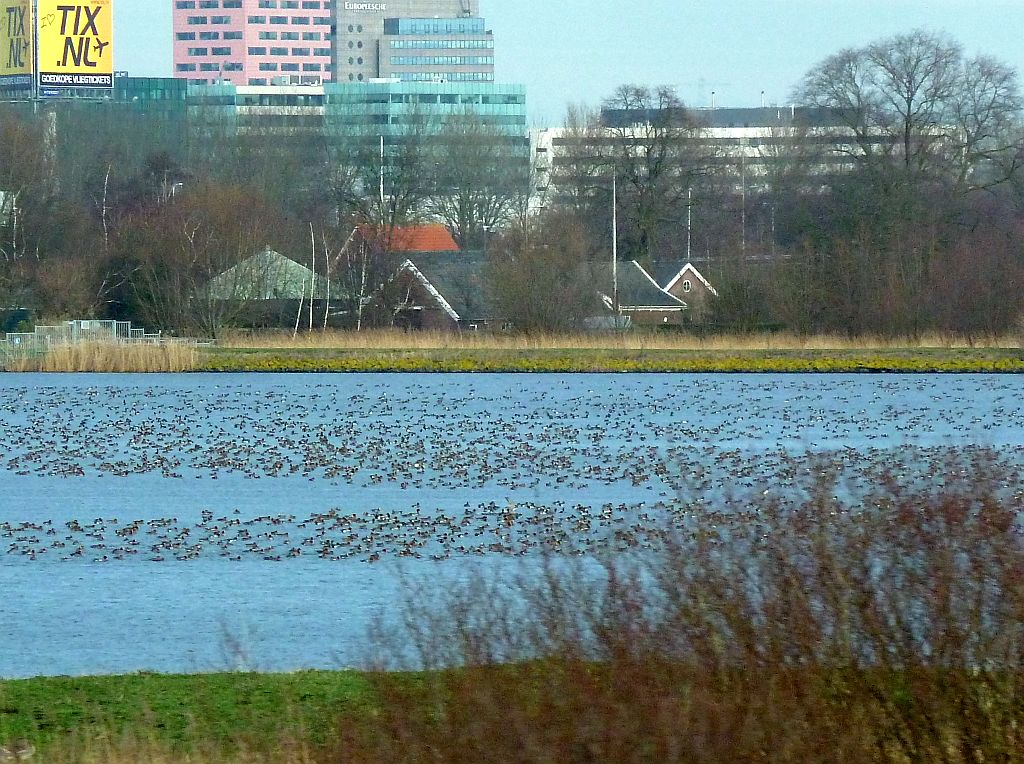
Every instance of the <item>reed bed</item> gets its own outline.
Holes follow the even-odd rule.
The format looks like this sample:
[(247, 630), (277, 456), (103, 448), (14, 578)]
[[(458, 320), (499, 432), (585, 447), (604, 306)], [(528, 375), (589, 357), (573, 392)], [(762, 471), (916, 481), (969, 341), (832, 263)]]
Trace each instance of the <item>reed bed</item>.
[(115, 373), (129, 372), (146, 373), (176, 373), (194, 370), (198, 364), (197, 351), (194, 345), (165, 343), (155, 344), (135, 344), (103, 342), (58, 346), (41, 355), (14, 359), (8, 365), (9, 371), (32, 372), (92, 372)]
[(851, 337), (836, 335), (802, 335), (790, 333), (730, 334), (703, 336), (682, 333), (639, 332), (559, 334), (496, 334), (481, 332), (463, 332), (372, 330), (363, 332), (331, 331), (298, 334), (276, 331), (227, 333), (220, 341), (221, 347), (256, 350), (354, 350), (377, 351), (406, 350), (499, 350), (503, 351), (576, 350), (640, 351), (648, 350), (681, 351), (843, 351), (921, 349), (1012, 349), (1021, 347), (1018, 337), (1009, 336), (971, 340), (952, 335), (930, 334), (915, 338)]

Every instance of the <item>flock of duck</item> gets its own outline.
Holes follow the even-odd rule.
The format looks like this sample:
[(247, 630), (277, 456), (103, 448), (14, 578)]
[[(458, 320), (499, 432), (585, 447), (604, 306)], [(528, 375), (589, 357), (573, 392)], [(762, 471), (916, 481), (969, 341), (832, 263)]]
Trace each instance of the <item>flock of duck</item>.
[[(273, 379), (191, 377), (176, 383), (92, 386), (76, 382), (36, 387), (11, 386), (0, 391), (0, 437), (7, 446), (0, 467), (0, 560), (117, 562), (126, 560), (181, 561), (208, 558), (285, 561), (302, 557), (373, 562), (392, 557), (431, 559), (544, 551), (578, 554), (649, 546), (694, 511), (722, 513), (722, 522), (735, 521), (749, 497), (794, 492), (802, 480), (827, 464), (848, 482), (867, 481), (882, 468), (932, 478), (942, 473), (947, 451), (992, 449), (1015, 465), (1024, 463), (1024, 409), (1017, 399), (1016, 378), (845, 378), (825, 384), (820, 378), (640, 377), (432, 377), (367, 379), (358, 377)], [(189, 482), (196, 502), (188, 517), (164, 517), (158, 495), (137, 495), (137, 503), (86, 519), (69, 507), (70, 519), (37, 516), (21, 502), (20, 478), (112, 481), (142, 475)], [(310, 481), (330, 487), (330, 504), (311, 507), (285, 500), (276, 512), (255, 513), (243, 506), (210, 507), (204, 493), (210, 481)]]

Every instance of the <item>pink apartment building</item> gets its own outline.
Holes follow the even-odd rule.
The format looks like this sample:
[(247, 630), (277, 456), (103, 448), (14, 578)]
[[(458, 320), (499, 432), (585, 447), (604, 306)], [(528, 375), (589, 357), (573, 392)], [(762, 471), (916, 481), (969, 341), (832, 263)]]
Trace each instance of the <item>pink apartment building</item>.
[(238, 85), (268, 85), (276, 82), (313, 83), (332, 80), (331, 63), (331, 34), (334, 0), (171, 0), (173, 5), (174, 55), (174, 77), (200, 84), (211, 84), (220, 79)]

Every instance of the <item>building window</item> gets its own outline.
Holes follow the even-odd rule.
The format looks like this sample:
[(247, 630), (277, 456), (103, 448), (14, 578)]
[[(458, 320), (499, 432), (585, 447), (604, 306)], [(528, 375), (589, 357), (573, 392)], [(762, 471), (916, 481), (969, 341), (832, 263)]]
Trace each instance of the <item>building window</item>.
[(248, 24), (266, 24), (266, 16), (258, 15), (248, 16)]
[(196, 4), (195, 0), (177, 0), (175, 7), (178, 9), (196, 9)]
[(310, 48), (291, 48), (291, 55), (295, 57), (308, 57), (310, 54)]
[(200, 0), (199, 4), (199, 8), (204, 9), (215, 9), (219, 8), (219, 0)]
[(264, 62), (259, 64), (259, 71), (278, 71), (278, 63), (270, 63)]
[(689, 280), (683, 280), (683, 289), (684, 293), (689, 293), (692, 289), (692, 282)]
[(215, 72), (220, 71), (219, 64), (215, 63), (200, 63), (200, 71), (209, 72)]
[(288, 56), (288, 49), (281, 47), (271, 47), (269, 51), (270, 55), (275, 56)]
[(288, 23), (288, 18), (285, 16), (269, 16), (269, 23), (273, 25), (284, 25)]
[(180, 41), (192, 41), (196, 40), (196, 32), (180, 32), (176, 34), (176, 39)]
[(267, 51), (266, 47), (248, 47), (248, 55), (257, 56), (266, 55)]
[(212, 16), (211, 19), (211, 24), (218, 25), (225, 25), (231, 23), (231, 16)]
[(191, 47), (187, 49), (187, 54), (190, 56), (204, 56), (208, 55), (208, 48), (204, 47)]
[(208, 22), (208, 16), (189, 16), (187, 19), (187, 25), (206, 25)]
[(226, 31), (223, 35), (223, 40), (243, 40), (243, 35), (241, 31)]
[(281, 66), (281, 71), (295, 72), (299, 72), (299, 65), (296, 63), (283, 63)]
[(278, 40), (278, 33), (273, 31), (260, 31), (257, 37), (261, 40)]
[(204, 31), (199, 34), (199, 40), (210, 41), (217, 40), (221, 37), (219, 32)]
[(230, 47), (214, 47), (210, 49), (213, 56), (226, 56), (230, 55), (231, 51)]

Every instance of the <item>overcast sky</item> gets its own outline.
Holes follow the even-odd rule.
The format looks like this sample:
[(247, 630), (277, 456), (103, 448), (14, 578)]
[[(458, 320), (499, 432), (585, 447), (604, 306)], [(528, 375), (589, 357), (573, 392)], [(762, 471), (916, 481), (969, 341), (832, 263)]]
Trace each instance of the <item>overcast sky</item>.
[[(986, 52), (1024, 71), (1024, 0), (699, 0), (482, 0), (482, 12), (495, 32), (498, 80), (527, 84), (531, 118), (536, 126), (560, 124), (567, 102), (597, 103), (620, 83), (673, 84), (689, 105), (706, 106), (714, 90), (719, 106), (759, 106), (762, 89), (769, 104), (786, 104), (793, 87), (808, 68), (832, 52), (919, 27), (950, 33), (970, 54)], [(171, 0), (115, 0), (116, 66), (138, 76), (171, 76)]]

